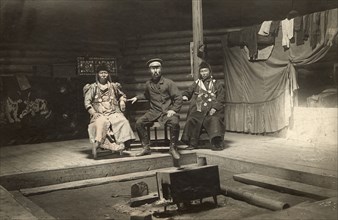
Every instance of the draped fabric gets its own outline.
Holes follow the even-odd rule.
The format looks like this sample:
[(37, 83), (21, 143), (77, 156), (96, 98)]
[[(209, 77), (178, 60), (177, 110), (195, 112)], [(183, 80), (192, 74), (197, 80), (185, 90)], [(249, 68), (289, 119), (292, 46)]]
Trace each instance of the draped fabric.
[[(323, 58), (332, 45), (332, 41), (337, 34), (338, 27), (331, 24), (332, 20), (337, 14), (337, 9), (333, 9), (328, 11), (319, 12), (320, 22), (315, 48), (309, 38), (304, 44), (297, 46), (295, 43), (290, 43), (290, 48), (286, 49), (282, 46), (282, 31), (279, 31), (275, 41), (275, 46), (269, 58), (264, 61), (249, 62), (247, 52), (243, 47), (237, 46), (230, 47), (227, 43), (229, 35), (225, 35), (222, 40), (224, 55), (225, 92), (226, 96), (225, 119), (226, 130), (233, 131), (254, 133), (275, 132), (289, 125), (289, 121), (293, 104), (293, 93), (298, 87), (296, 79), (296, 72), (294, 66), (307, 65), (318, 61)], [(331, 27), (330, 31), (324, 27)]]

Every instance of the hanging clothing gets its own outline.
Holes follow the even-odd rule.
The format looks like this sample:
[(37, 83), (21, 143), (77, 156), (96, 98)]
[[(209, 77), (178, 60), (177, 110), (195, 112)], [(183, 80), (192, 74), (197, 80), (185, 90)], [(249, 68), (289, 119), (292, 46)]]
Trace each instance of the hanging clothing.
[(337, 35), (338, 29), (338, 8), (336, 8), (328, 11), (327, 20), (327, 27), (326, 32), (325, 43), (330, 46), (332, 46), (333, 45), (333, 41), (336, 35)]
[(310, 44), (312, 48), (315, 48), (318, 42), (319, 44), (320, 40), (320, 36), (321, 38), (320, 29), (320, 12), (315, 12), (317, 13), (313, 13), (312, 17), (312, 21), (309, 22), (311, 22), (310, 29)]
[(268, 36), (270, 33), (270, 29), (272, 21), (264, 21), (261, 26), (259, 31), (258, 34), (264, 36)]
[(309, 35), (310, 31), (310, 20), (312, 19), (309, 17), (313, 15), (311, 14), (309, 15), (304, 15), (303, 18), (303, 23), (304, 37), (304, 41), (308, 40), (310, 33)]
[(244, 46), (246, 51), (248, 55), (248, 59), (252, 61), (263, 60), (267, 60), (271, 53), (272, 53), (273, 47), (275, 43), (275, 34), (278, 33), (278, 28), (279, 22), (271, 21), (270, 24), (273, 29), (266, 30), (269, 34), (265, 36), (260, 35), (257, 33), (259, 29), (259, 25), (257, 25), (238, 31), (227, 34), (227, 44), (230, 46)]
[(270, 56), (272, 53), (274, 46), (275, 45), (269, 45), (271, 46), (261, 47), (263, 48), (258, 47), (257, 55), (255, 59), (251, 59), (249, 56), (249, 51), (247, 47), (245, 45), (244, 50), (246, 51), (248, 60), (252, 60), (257, 61), (267, 60)]
[(279, 28), (280, 24), (280, 21), (272, 21), (270, 28), (270, 36), (272, 36), (277, 37), (278, 35)]
[(259, 29), (259, 25), (254, 25), (250, 27), (248, 27), (246, 28), (241, 31), (242, 39), (245, 45), (248, 47), (249, 51), (249, 56), (251, 59), (255, 59), (257, 56), (257, 34)]
[(295, 39), (297, 47), (299, 45), (305, 44), (304, 43), (304, 36), (303, 21), (303, 17), (301, 16), (297, 16), (299, 17), (294, 18), (294, 23)]
[(290, 41), (293, 37), (294, 25), (294, 19), (290, 19), (290, 20), (286, 18), (287, 19), (282, 20), (282, 31), (283, 35), (282, 42), (282, 46), (286, 47), (284, 48), (289, 48), (290, 46)]
[[(314, 63), (321, 59), (326, 55), (330, 48), (326, 41), (321, 41), (313, 50), (310, 44), (310, 40), (306, 41), (302, 45), (290, 44), (290, 48), (286, 51), (282, 44), (283, 34), (281, 31), (276, 39), (276, 43), (273, 52), (268, 60), (261, 62), (252, 62), (248, 61), (246, 52), (243, 47), (229, 47), (227, 44), (227, 34), (221, 39), (225, 59), (224, 68), (226, 104), (225, 109), (225, 120), (226, 130), (240, 132), (258, 133), (269, 132), (275, 132), (289, 125), (292, 108), (294, 91), (298, 88), (296, 78), (296, 73), (295, 66), (299, 67)], [(338, 9), (333, 9), (328, 11), (328, 21), (337, 23), (337, 19), (331, 19), (332, 14), (336, 14)], [(303, 24), (304, 32), (310, 23), (306, 21), (308, 17), (313, 17), (313, 13), (307, 16), (303, 16)], [(331, 36), (328, 31), (330, 25), (328, 23), (324, 38), (326, 40)], [(338, 27), (333, 25), (334, 30)]]

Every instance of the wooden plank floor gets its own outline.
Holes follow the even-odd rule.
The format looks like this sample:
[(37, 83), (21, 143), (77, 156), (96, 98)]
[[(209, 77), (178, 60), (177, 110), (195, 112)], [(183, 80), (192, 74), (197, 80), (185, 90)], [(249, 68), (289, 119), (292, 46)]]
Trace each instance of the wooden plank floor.
[(202, 154), (216, 155), (218, 156), (256, 163), (271, 165), (288, 169), (291, 169), (313, 173), (321, 175), (328, 175), (337, 177), (337, 145), (319, 144), (318, 143), (314, 144), (308, 142), (272, 137), (253, 135), (248, 135), (233, 133), (226, 133), (225, 139), (228, 146), (225, 150), (213, 152), (206, 149), (197, 151)]
[[(232, 133), (226, 133), (225, 140), (229, 147), (222, 151), (212, 151), (208, 149), (202, 149), (194, 150), (197, 152), (213, 154), (227, 158), (232, 158), (259, 163), (273, 164), (277, 166), (288, 167), (292, 166), (296, 169), (319, 173), (324, 173), (337, 177), (337, 145), (320, 145), (280, 138)], [(5, 175), (47, 170), (59, 169), (72, 167), (96, 165), (116, 160), (116, 157), (106, 157), (99, 160), (93, 160), (91, 157), (91, 145), (87, 139), (75, 140), (57, 142), (0, 147), (0, 176)], [(139, 149), (133, 149), (132, 154), (137, 152)], [(156, 154), (150, 156), (156, 157)], [(128, 158), (119, 158), (123, 160)]]

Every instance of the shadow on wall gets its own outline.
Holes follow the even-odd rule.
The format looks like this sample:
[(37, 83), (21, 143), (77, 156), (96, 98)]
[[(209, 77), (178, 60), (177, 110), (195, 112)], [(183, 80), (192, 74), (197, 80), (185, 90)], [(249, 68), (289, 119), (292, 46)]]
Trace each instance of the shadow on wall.
[(85, 112), (83, 105), (82, 87), (77, 79), (71, 80), (46, 78), (40, 77), (24, 78), (14, 77), (2, 77), (0, 87), (1, 95), (0, 100), (1, 104), (0, 115), (0, 131), (2, 135), (0, 142), (0, 146), (23, 144), (46, 142), (82, 138), (87, 137), (87, 127), (89, 119), (87, 112)]

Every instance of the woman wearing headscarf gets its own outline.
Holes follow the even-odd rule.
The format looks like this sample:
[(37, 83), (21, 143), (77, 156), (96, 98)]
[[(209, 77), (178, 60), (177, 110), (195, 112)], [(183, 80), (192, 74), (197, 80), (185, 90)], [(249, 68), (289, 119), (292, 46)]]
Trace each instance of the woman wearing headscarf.
[(189, 145), (188, 149), (192, 149), (197, 148), (200, 135), (203, 127), (208, 134), (212, 150), (223, 150), (223, 144), (224, 132), (225, 132), (223, 120), (224, 116), (224, 105), (225, 99), (223, 86), (220, 81), (213, 79), (212, 74), (212, 70), (210, 66), (207, 62), (203, 61), (199, 67), (199, 79), (194, 82), (187, 90), (183, 92), (183, 101), (191, 100), (186, 122), (182, 136), (181, 141)]
[(91, 118), (88, 128), (89, 136), (90, 140), (93, 144), (92, 152), (95, 159), (97, 155), (97, 149), (100, 148), (108, 149), (114, 151), (122, 152), (125, 148), (125, 143), (135, 139), (135, 137), (128, 120), (125, 117), (123, 113), (125, 110), (126, 95), (121, 91), (121, 87), (119, 83), (115, 83), (111, 81), (107, 66), (101, 65), (96, 68), (96, 82), (94, 83), (85, 85), (83, 89), (84, 91), (84, 104), (86, 109), (89, 113)]

